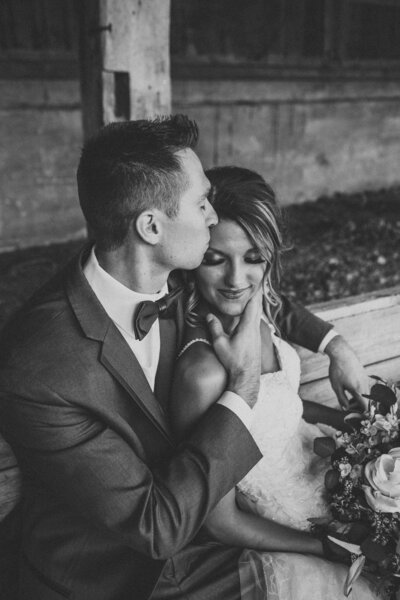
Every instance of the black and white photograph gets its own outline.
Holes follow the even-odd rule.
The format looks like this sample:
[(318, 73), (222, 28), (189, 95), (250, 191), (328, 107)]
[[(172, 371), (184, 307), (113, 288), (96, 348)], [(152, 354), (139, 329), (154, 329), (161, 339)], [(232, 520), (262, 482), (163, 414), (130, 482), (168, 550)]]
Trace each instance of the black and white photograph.
[(0, 0), (0, 600), (400, 600), (400, 0)]

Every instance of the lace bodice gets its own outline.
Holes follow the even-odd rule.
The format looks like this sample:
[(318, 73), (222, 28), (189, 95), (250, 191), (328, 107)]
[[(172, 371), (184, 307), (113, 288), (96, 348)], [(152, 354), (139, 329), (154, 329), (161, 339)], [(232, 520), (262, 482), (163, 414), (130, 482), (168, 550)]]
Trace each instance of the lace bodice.
[[(280, 369), (276, 372), (261, 374), (258, 400), (253, 410), (254, 416), (251, 427), (251, 433), (264, 456), (237, 486), (239, 502), (244, 509), (298, 529), (310, 529), (309, 518), (324, 516), (328, 511), (325, 495), (324, 478), (328, 465), (327, 461), (314, 454), (313, 449), (314, 439), (322, 435), (333, 435), (334, 431), (330, 428), (306, 423), (302, 418), (303, 408), (298, 392), (300, 381), (300, 362), (297, 352), (286, 342), (275, 335), (273, 327), (269, 325)], [(194, 343), (210, 343), (204, 338), (195, 338), (186, 345), (180, 355)]]
[(254, 418), (250, 431), (264, 456), (237, 486), (241, 494), (240, 501), (247, 509), (279, 522), (301, 529), (309, 529), (308, 517), (324, 516), (327, 512), (323, 480), (327, 466), (327, 462), (316, 456), (313, 451), (314, 438), (326, 434), (318, 426), (307, 424), (302, 418), (303, 407), (298, 392), (300, 380), (300, 363), (298, 355), (290, 345), (273, 334), (273, 341), (277, 352), (280, 371), (261, 375), (259, 397), (254, 409)]

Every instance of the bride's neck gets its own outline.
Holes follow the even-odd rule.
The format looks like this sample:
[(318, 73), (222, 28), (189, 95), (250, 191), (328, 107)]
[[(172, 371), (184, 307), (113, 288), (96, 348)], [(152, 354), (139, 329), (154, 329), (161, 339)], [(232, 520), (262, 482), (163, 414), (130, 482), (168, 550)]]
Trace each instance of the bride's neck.
[(215, 306), (211, 305), (202, 298), (197, 308), (198, 315), (203, 318), (205, 317), (207, 313), (213, 313), (220, 321), (225, 332), (225, 333), (230, 334), (235, 328), (239, 322), (241, 316), (233, 316), (226, 314), (220, 313)]
[(216, 311), (216, 315), (220, 320), (224, 330), (226, 334), (231, 334), (236, 327), (240, 320), (240, 316), (235, 316), (220, 314)]

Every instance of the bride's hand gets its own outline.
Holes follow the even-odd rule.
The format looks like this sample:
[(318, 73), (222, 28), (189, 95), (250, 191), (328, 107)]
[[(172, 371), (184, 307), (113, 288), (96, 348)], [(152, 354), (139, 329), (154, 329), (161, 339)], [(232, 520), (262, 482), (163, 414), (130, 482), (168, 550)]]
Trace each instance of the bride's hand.
[(262, 311), (262, 295), (260, 291), (249, 301), (235, 330), (229, 335), (224, 332), (221, 322), (214, 314), (208, 314), (206, 318), (212, 335), (214, 349), (216, 354), (228, 373), (228, 390), (239, 394), (252, 408), (257, 400), (260, 380), (261, 362), (261, 349), (260, 322)]
[(330, 357), (329, 376), (332, 387), (335, 392), (339, 402), (343, 408), (349, 409), (349, 400), (346, 394), (347, 391), (355, 399), (361, 410), (366, 410), (368, 402), (361, 394), (369, 393), (370, 387), (370, 382), (367, 374), (353, 350), (341, 335), (337, 335), (326, 346), (325, 353)]

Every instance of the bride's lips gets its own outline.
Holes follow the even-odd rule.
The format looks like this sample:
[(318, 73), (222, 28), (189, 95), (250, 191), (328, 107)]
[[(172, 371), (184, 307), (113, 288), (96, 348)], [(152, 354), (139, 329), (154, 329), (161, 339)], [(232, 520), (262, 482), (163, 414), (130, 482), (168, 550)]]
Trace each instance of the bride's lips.
[(247, 288), (237, 289), (219, 289), (218, 292), (225, 298), (229, 300), (237, 300), (239, 299), (249, 291), (249, 287), (245, 287)]

